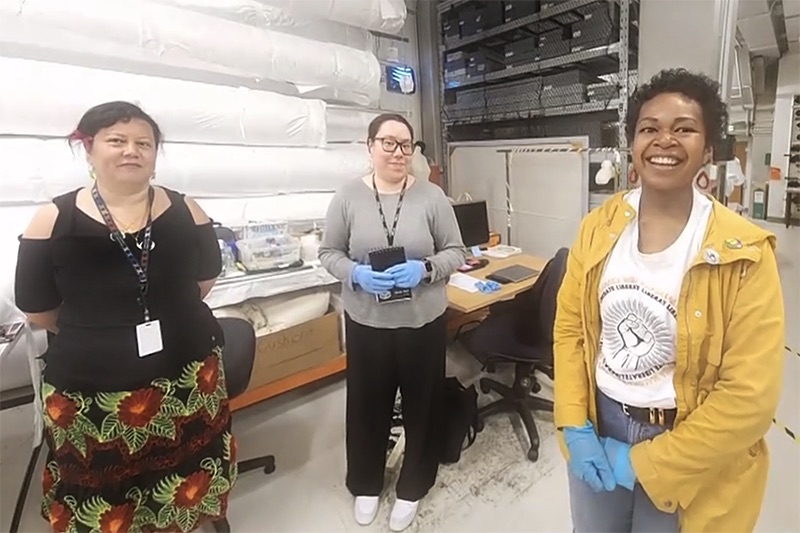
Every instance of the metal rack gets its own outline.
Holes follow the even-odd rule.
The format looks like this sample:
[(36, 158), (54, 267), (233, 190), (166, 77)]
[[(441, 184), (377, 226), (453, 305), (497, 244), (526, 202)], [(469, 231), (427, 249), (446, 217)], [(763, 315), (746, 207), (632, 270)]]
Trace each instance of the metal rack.
[(555, 68), (600, 59), (604, 59), (610, 56), (620, 55), (620, 43), (613, 44), (580, 51), (554, 58), (500, 70), (481, 76), (477, 76), (460, 84), (456, 87), (448, 87), (448, 89), (462, 88), (490, 83), (503, 82), (522, 76), (547, 72)]
[(793, 219), (792, 213), (794, 204), (800, 205), (800, 186), (797, 185), (800, 181), (800, 162), (796, 159), (800, 157), (800, 95), (794, 95), (792, 99), (791, 118), (791, 122), (788, 151), (786, 155), (788, 159), (786, 178), (785, 176), (786, 185), (784, 203), (784, 221), (787, 228), (791, 227)]
[[(451, 44), (445, 44), (443, 51), (448, 52), (497, 36), (552, 18), (589, 5), (594, 3), (598, 0), (569, 0), (538, 13), (517, 19), (498, 26), (476, 35), (461, 39)], [(462, 4), (467, 3), (468, 0), (457, 0), (448, 2), (446, 1), (436, 5), (440, 14), (447, 9)]]
[[(508, 22), (468, 37), (446, 43), (441, 30), (445, 11), (466, 3), (472, 0), (442, 0), (437, 4), (438, 20), (438, 45), (442, 67), (440, 71), (440, 88), (439, 92), (442, 128), (442, 140), (445, 156), (443, 163), (446, 173), (449, 156), (449, 129), (454, 126), (483, 124), (492, 122), (549, 117), (573, 116), (617, 109), (617, 147), (623, 154), (628, 150), (625, 129), (628, 95), (636, 85), (636, 78), (629, 69), (629, 47), (630, 0), (603, 0), (617, 5), (619, 14), (619, 40), (608, 45), (578, 51), (561, 56), (503, 69), (472, 78), (455, 86), (447, 87), (444, 66), (444, 55), (459, 49), (508, 34), (530, 25), (597, 3), (599, 0), (568, 0), (531, 15)], [(525, 106), (517, 105), (515, 109), (508, 109), (498, 112), (488, 112), (472, 116), (456, 117), (450, 116), (447, 111), (445, 92), (451, 90), (460, 90), (466, 87), (492, 86), (518, 79), (525, 79), (534, 74), (545, 74), (564, 66), (604, 62), (615, 61), (619, 95), (606, 101), (597, 101), (557, 107), (538, 107), (525, 109)], [(621, 178), (617, 184), (620, 189), (627, 188), (628, 161), (625, 156), (621, 162)]]
[(587, 113), (617, 109), (619, 105), (619, 99), (613, 99), (606, 102), (591, 102), (580, 104), (547, 108), (539, 108), (527, 110), (523, 109), (516, 111), (489, 113), (479, 116), (475, 116), (460, 118), (448, 117), (444, 118), (443, 123), (450, 126), (455, 125), (478, 124), (488, 121), (494, 122), (534, 118), (539, 117), (561, 116), (576, 115)]

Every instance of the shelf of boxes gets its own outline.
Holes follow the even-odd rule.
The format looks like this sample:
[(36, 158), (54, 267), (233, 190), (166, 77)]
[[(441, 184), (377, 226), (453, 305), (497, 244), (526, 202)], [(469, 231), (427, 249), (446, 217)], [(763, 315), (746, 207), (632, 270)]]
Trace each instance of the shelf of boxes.
[(512, 111), (501, 111), (460, 115), (456, 113), (445, 120), (445, 124), (450, 125), (483, 124), (489, 122), (497, 122), (513, 120), (528, 119), (539, 117), (549, 117), (566, 116), (605, 111), (616, 110), (619, 104), (619, 100), (613, 99), (606, 102), (593, 102), (547, 108), (540, 108), (520, 109)]
[[(442, 114), (444, 146), (451, 139), (463, 141), (488, 137), (498, 139), (524, 136), (554, 136), (590, 133), (591, 146), (615, 146), (627, 148), (622, 122), (627, 111), (627, 99), (636, 77), (627, 65), (636, 63), (638, 44), (637, 3), (629, 0), (506, 0), (501, 2), (488, 0), (444, 0), (437, 5), (441, 28), (439, 46), (442, 66), (440, 100)], [(623, 161), (623, 171), (627, 175), (627, 161)]]
[[(568, 0), (564, 2), (543, 2), (522, 0), (515, 2), (472, 2), (471, 5), (476, 7), (476, 11), (481, 7), (492, 12), (497, 12), (505, 22), (499, 25), (485, 29), (479, 25), (475, 26), (475, 33), (465, 36), (451, 34), (445, 37), (444, 51), (451, 51), (487, 40), (493, 37), (501, 36), (522, 28), (554, 19), (560, 16), (570, 18), (568, 15), (575, 11), (597, 4), (597, 0)], [(462, 1), (451, 4), (449, 8), (454, 8), (462, 4), (470, 4)], [(534, 9), (541, 8), (541, 11), (531, 13)]]

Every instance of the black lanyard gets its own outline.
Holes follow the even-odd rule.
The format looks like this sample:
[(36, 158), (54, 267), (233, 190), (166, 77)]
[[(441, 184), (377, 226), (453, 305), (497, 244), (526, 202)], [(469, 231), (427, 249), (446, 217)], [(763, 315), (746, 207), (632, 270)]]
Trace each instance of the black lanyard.
[(394, 246), (394, 240), (407, 185), (408, 177), (404, 178), (403, 184), (395, 211), (393, 223), (391, 230), (389, 229), (375, 181), (375, 173), (372, 176), (372, 184), (381, 221), (387, 240), (389, 248), (390, 247)]
[(91, 190), (94, 201), (110, 232), (111, 239), (119, 245), (137, 275), (140, 295), (138, 301), (143, 310), (145, 323), (150, 321), (150, 314), (145, 299), (148, 287), (148, 268), (152, 239), (152, 208), (154, 197), (154, 188), (149, 188), (147, 225), (144, 229), (144, 236), (141, 248), (141, 259), (137, 260), (127, 243), (122, 233), (117, 227), (104, 200), (100, 195), (96, 183)]

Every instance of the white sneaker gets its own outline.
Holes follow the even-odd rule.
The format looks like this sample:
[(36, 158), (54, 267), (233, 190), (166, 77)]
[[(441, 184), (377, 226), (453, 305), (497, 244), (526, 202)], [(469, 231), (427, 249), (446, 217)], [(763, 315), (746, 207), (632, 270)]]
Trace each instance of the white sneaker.
[(399, 499), (397, 499), (391, 512), (389, 525), (391, 530), (395, 532), (399, 532), (404, 530), (410, 526), (416, 516), (419, 504), (419, 501), (410, 501)]
[(365, 526), (371, 524), (376, 517), (379, 506), (379, 497), (375, 496), (359, 496), (355, 498), (354, 513), (356, 522), (360, 525)]

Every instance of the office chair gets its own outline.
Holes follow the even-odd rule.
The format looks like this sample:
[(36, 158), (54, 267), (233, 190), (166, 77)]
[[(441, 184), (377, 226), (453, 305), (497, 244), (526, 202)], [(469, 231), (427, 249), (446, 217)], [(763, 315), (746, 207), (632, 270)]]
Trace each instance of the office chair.
[[(221, 317), (218, 321), (223, 331), (225, 342), (223, 353), (223, 363), (229, 400), (244, 393), (249, 383), (255, 358), (256, 342), (255, 333), (252, 326), (244, 319), (229, 317)], [(263, 456), (238, 462), (237, 466), (239, 475), (253, 470), (262, 469), (266, 475), (274, 472), (276, 468), (274, 455)], [(216, 533), (231, 533), (231, 527), (226, 517), (213, 522)]]
[(477, 327), (463, 335), (464, 345), (482, 365), (485, 370), (493, 371), (497, 363), (511, 363), (515, 365), (514, 383), (509, 386), (488, 377), (481, 378), (479, 384), (484, 395), (493, 391), (502, 397), (478, 410), (478, 431), (482, 430), (486, 418), (498, 413), (515, 412), (519, 415), (529, 436), (530, 448), (527, 454), (528, 459), (534, 462), (538, 460), (540, 440), (537, 428), (532, 415), (533, 411), (553, 412), (553, 401), (535, 396), (541, 389), (533, 373), (538, 369), (553, 379), (553, 333), (557, 295), (565, 273), (568, 249), (562, 247), (547, 264), (532, 288), (516, 297), (513, 301), (500, 303), (490, 308), (489, 316)]

